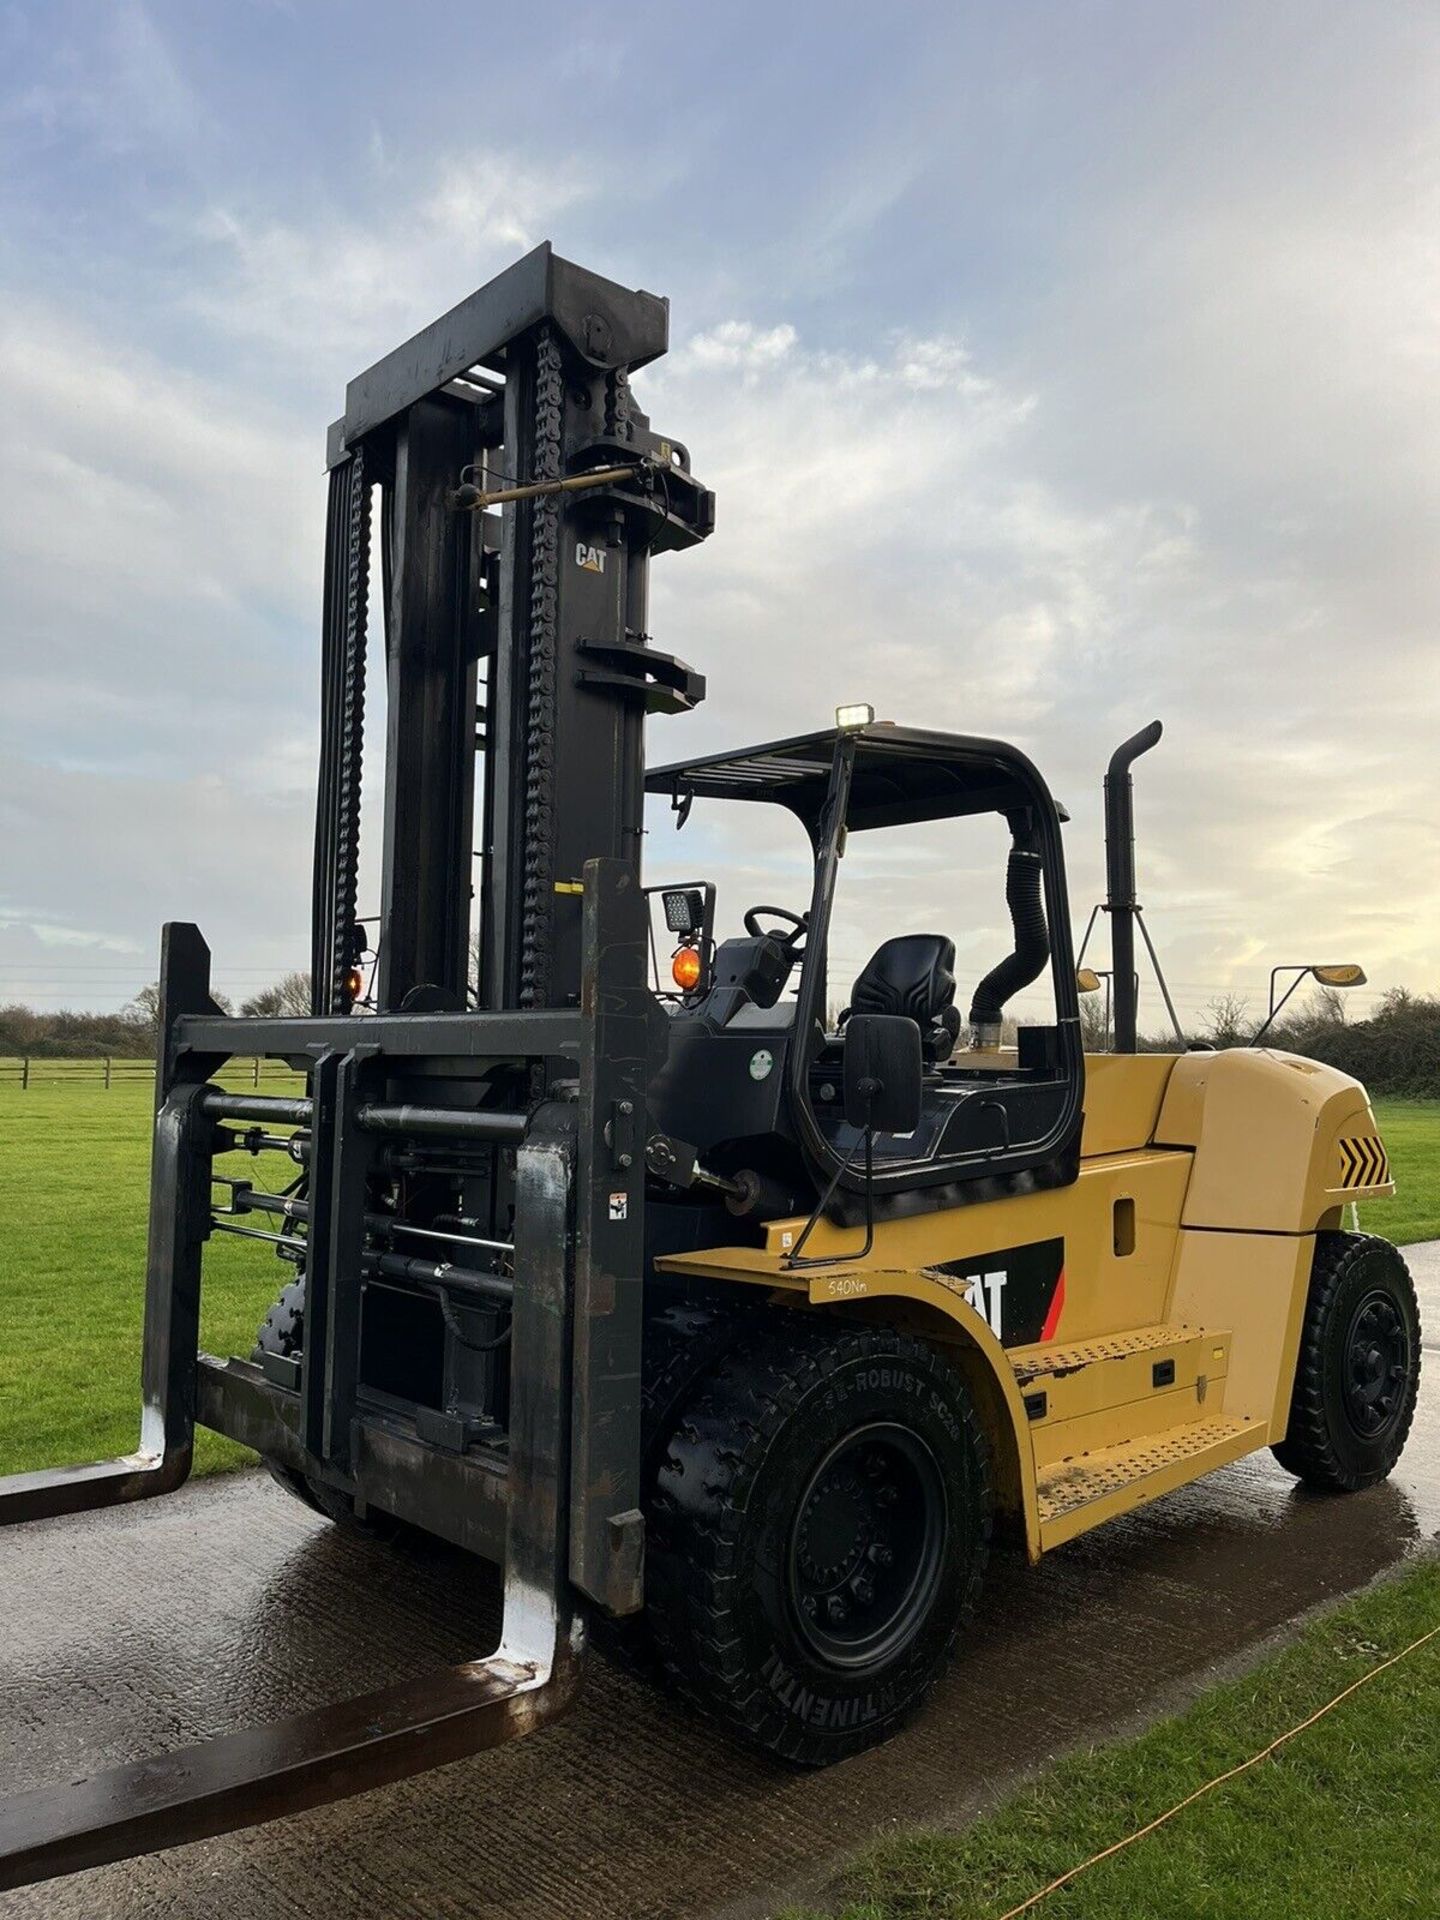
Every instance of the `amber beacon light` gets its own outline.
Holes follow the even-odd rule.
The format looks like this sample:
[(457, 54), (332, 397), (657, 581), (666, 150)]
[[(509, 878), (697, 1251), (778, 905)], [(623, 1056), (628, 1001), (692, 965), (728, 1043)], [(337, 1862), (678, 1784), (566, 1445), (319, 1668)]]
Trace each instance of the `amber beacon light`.
[(672, 976), (677, 986), (684, 992), (690, 992), (698, 986), (702, 970), (700, 953), (692, 946), (682, 945), (675, 952), (672, 958)]

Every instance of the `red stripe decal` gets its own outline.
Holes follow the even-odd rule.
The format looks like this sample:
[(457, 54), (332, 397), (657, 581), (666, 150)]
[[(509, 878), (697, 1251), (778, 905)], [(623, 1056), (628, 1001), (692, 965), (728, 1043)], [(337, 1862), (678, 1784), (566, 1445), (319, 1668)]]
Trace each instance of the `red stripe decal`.
[(1047, 1342), (1054, 1338), (1065, 1301), (1065, 1271), (1062, 1267), (1040, 1335), (1041, 1342)]

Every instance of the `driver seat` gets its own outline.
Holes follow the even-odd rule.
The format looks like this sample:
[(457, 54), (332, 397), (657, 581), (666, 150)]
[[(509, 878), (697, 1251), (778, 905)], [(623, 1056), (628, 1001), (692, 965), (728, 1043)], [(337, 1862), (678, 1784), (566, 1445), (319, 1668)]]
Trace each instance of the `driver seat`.
[(956, 984), (953, 972), (956, 950), (952, 939), (939, 934), (913, 934), (894, 937), (882, 943), (855, 981), (850, 1004), (840, 1016), (841, 1027), (851, 1014), (878, 1014), (901, 1015), (915, 1020), (920, 1028), (922, 1053), (927, 1064), (938, 1065), (950, 1057), (960, 1028), (960, 1014), (954, 1003)]

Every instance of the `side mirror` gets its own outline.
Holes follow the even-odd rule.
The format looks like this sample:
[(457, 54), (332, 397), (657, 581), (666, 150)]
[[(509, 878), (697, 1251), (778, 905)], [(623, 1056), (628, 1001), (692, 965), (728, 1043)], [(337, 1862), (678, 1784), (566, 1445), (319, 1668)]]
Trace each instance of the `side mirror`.
[(855, 1014), (846, 1023), (844, 1053), (844, 1110), (848, 1124), (886, 1134), (909, 1134), (918, 1126), (921, 1114), (923, 1069), (919, 1023), (905, 1016)]
[(1349, 988), (1366, 984), (1367, 977), (1363, 968), (1357, 964), (1338, 964), (1334, 965), (1315, 965), (1310, 970), (1314, 978), (1323, 985), (1334, 988)]
[(1076, 984), (1079, 994), (1087, 994), (1099, 991), (1102, 984), (1100, 977), (1095, 971), (1087, 967), (1079, 967), (1076, 971)]

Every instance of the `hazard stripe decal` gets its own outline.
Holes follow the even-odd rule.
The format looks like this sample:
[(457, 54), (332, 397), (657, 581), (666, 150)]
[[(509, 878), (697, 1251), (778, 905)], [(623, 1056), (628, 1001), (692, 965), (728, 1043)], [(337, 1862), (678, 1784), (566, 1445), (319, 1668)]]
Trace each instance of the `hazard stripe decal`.
[(1340, 1188), (1364, 1188), (1386, 1184), (1390, 1177), (1387, 1158), (1382, 1142), (1375, 1136), (1358, 1136), (1338, 1141), (1341, 1169)]

